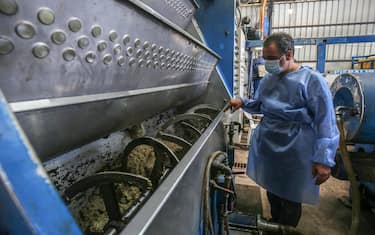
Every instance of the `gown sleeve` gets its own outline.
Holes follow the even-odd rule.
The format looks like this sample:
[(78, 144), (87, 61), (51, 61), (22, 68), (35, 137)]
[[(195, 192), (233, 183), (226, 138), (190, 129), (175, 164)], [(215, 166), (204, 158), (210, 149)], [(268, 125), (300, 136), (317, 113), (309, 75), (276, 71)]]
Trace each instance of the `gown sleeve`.
[(261, 108), (260, 94), (261, 86), (263, 78), (260, 83), (258, 88), (255, 93), (254, 98), (255, 99), (250, 99), (241, 97), (240, 99), (242, 100), (243, 104), (241, 107), (244, 111), (250, 113), (255, 114), (259, 114), (261, 113), (260, 106)]
[(307, 84), (306, 90), (307, 92), (307, 105), (313, 120), (312, 125), (315, 132), (316, 139), (314, 149), (313, 162), (323, 164), (331, 167), (335, 165), (334, 159), (337, 149), (339, 141), (339, 133), (337, 127), (336, 120), (331, 93), (325, 80), (320, 74), (313, 74)]

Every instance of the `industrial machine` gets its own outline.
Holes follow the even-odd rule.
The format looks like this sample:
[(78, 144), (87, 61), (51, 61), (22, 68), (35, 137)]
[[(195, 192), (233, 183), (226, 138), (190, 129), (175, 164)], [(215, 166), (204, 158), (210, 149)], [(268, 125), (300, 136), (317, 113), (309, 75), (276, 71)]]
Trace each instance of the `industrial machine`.
[[(224, 117), (223, 106), (233, 93), (234, 48), (226, 45), (234, 45), (234, 15), (235, 1), (200, 1), (202, 8), (195, 0), (79, 0), (50, 1), (44, 0), (0, 0), (0, 234), (187, 234), (229, 234), (228, 216), (234, 205), (235, 196), (231, 167), (234, 163), (233, 139), (239, 123)], [(269, 223), (256, 216), (249, 223), (233, 225), (261, 235), (263, 231), (287, 232), (295, 229)], [(223, 30), (218, 32), (212, 29), (213, 16), (225, 12), (219, 19)], [(206, 45), (207, 43), (221, 54), (223, 59)]]
[[(224, 101), (230, 96), (215, 66), (221, 57), (203, 43), (197, 26), (192, 24), (192, 19), (199, 6), (194, 0), (112, 0), (52, 1), (0, 0), (0, 172), (0, 234), (196, 234), (203, 229), (203, 180), (207, 161), (214, 152), (225, 151), (226, 135), (222, 120)], [(219, 166), (225, 163), (222, 153), (220, 159)]]
[(340, 133), (340, 140), (339, 153), (336, 158), (336, 166), (333, 175), (342, 179), (349, 179), (351, 184), (352, 210), (352, 215), (351, 234), (357, 234), (359, 227), (361, 200), (362, 196), (369, 197), (374, 196), (373, 186), (375, 182), (375, 155), (374, 150), (375, 138), (374, 111), (373, 103), (374, 99), (373, 94), (374, 88), (374, 73), (355, 73), (351, 74), (342, 74), (335, 79), (331, 86), (331, 90), (333, 97), (333, 102), (336, 109), (337, 121)]

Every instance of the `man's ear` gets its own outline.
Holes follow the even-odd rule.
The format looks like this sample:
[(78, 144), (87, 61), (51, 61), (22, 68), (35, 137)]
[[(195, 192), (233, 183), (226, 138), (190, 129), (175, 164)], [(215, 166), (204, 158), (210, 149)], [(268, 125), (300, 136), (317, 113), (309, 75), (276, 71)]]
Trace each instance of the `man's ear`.
[(293, 54), (292, 50), (288, 50), (285, 55), (286, 56), (286, 60), (290, 60), (293, 59)]

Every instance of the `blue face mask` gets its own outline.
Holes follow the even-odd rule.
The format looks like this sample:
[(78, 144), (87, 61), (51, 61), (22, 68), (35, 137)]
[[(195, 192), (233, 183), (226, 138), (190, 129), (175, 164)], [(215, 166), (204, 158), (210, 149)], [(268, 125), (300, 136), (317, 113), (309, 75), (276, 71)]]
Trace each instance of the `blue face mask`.
[(272, 60), (265, 60), (265, 68), (268, 73), (275, 75), (281, 73), (283, 69), (282, 68), (281, 66), (280, 68), (280, 62), (281, 56), (280, 59)]

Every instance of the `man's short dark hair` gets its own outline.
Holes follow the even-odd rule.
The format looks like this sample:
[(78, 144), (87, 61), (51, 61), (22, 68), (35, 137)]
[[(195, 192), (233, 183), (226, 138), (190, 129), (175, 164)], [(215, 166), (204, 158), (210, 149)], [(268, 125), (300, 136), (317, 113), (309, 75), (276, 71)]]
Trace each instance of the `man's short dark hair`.
[(281, 32), (279, 33), (274, 33), (269, 36), (269, 38), (268, 36), (264, 42), (264, 47), (268, 46), (273, 43), (275, 43), (279, 50), (281, 54), (285, 54), (288, 50), (291, 50), (294, 56), (294, 49), (295, 51), (294, 45), (294, 41), (292, 37), (289, 34)]

